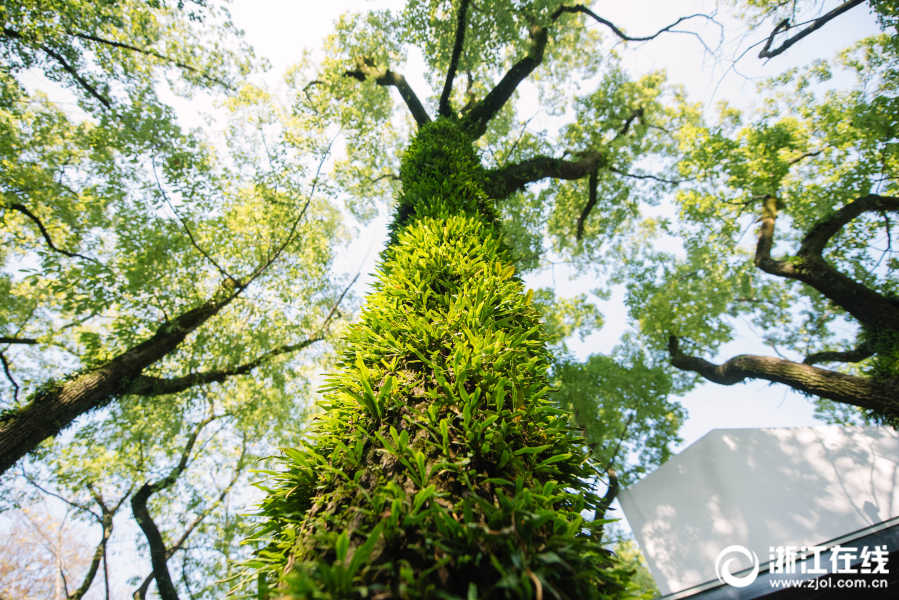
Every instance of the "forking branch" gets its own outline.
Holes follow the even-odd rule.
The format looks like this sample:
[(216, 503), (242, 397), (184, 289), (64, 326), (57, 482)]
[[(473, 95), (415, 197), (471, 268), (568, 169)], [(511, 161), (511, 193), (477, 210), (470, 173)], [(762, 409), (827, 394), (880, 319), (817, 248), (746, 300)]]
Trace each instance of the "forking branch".
[[(488, 123), (502, 108), (511, 97), (521, 82), (526, 78), (542, 63), (550, 27), (532, 23), (528, 28), (530, 43), (527, 55), (514, 64), (511, 68), (488, 94), (468, 111), (463, 119), (463, 123), (473, 137), (478, 138), (486, 132)], [(667, 32), (697, 35), (693, 32), (676, 31), (672, 28), (689, 19), (702, 18), (713, 20), (709, 15), (696, 14), (681, 18), (650, 36), (632, 37), (625, 34), (616, 26), (607, 20), (600, 17), (582, 5), (572, 6), (560, 5), (549, 17), (551, 25), (555, 23), (563, 13), (582, 13), (607, 26), (621, 39), (627, 41), (649, 41)]]
[(357, 56), (354, 60), (357, 69), (345, 71), (344, 75), (363, 82), (368, 78), (373, 79), (378, 85), (396, 87), (418, 125), (422, 126), (432, 120), (403, 75), (392, 71), (386, 67), (380, 68), (375, 65), (373, 59)]

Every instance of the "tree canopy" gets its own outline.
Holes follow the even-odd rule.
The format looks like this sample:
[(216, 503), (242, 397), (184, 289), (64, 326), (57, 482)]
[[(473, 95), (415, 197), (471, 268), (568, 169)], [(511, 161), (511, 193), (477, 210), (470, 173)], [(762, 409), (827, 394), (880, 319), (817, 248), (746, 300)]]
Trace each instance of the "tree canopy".
[[(364, 223), (392, 206), (391, 248), (429, 205), (429, 218), (449, 219), (448, 207), (423, 200), (445, 173), (424, 158), (409, 176), (410, 142), (428, 124), (452, 122), (474, 142), (478, 214), (502, 233), (493, 258), (514, 265), (512, 282), (559, 260), (602, 280), (601, 298), (615, 285), (625, 288), (630, 328), (612, 352), (577, 359), (564, 340), (599, 329), (603, 319), (587, 294), (565, 299), (547, 288), (523, 293), (519, 327), (539, 316), (545, 328), (536, 379), (511, 393), (508, 410), (543, 410), (539, 395), (571, 413), (572, 443), (560, 433), (531, 456), (528, 431), (509, 421), (499, 441), (465, 420), (425, 411), (449, 448), (468, 444), (484, 457), (526, 450), (498, 468), (542, 464), (546, 472), (604, 485), (605, 496), (581, 489), (595, 519), (594, 538), (616, 493), (669, 458), (686, 414), (675, 398), (706, 380), (725, 386), (755, 378), (786, 385), (814, 398), (821, 416), (829, 421), (896, 423), (899, 320), (892, 242), (895, 222), (896, 7), (893, 1), (823, 3), (750, 0), (728, 4), (748, 27), (760, 59), (776, 61), (858, 11), (874, 9), (883, 33), (760, 83), (758, 104), (740, 109), (722, 102), (711, 115), (661, 72), (633, 73), (622, 59), (631, 44), (687, 35), (720, 61), (717, 14), (687, 15), (658, 31), (610, 21), (589, 5), (555, 1), (411, 0), (400, 10), (348, 13), (339, 19), (321, 54), (300, 53), (278, 92), (258, 83), (261, 67), (224, 8), (207, 2), (2, 3), (2, 165), (0, 352), (3, 367), (0, 454), (7, 504), (24, 505), (41, 494), (56, 498), (96, 530), (99, 543), (66, 596), (80, 598), (106, 570), (107, 543), (123, 512), (135, 516), (152, 566), (133, 587), (142, 598), (154, 584), (163, 597), (217, 595), (253, 547), (238, 544), (251, 530), (228, 500), (278, 447), (306, 448), (313, 393), (336, 348), (344, 383), (380, 425), (392, 398), (423, 398), (405, 375), (421, 367), (384, 365), (350, 344), (368, 343), (356, 325), (344, 342), (334, 339), (352, 305), (351, 275), (334, 272), (334, 258), (351, 222)], [(171, 96), (215, 98), (217, 123), (186, 129), (163, 99)], [(722, 345), (733, 341), (746, 321), (774, 355), (742, 355), (714, 363)], [(436, 520), (443, 491), (421, 480), (402, 515)], [(409, 49), (421, 51), (431, 92), (414, 89), (403, 74)], [(474, 394), (444, 365), (434, 368), (436, 396)], [(535, 128), (518, 103), (526, 85), (554, 126)], [(411, 461), (431, 451), (401, 438), (402, 428), (379, 442)], [(587, 450), (598, 469), (587, 477), (551, 458)], [(554, 492), (542, 478), (539, 491), (527, 499), (510, 483), (515, 507), (535, 511)], [(305, 482), (302, 461), (290, 452), (280, 482)], [(505, 587), (519, 592), (557, 585), (539, 573)], [(287, 520), (270, 529), (288, 560)], [(355, 400), (329, 398), (332, 424)], [(361, 536), (326, 541), (338, 548), (364, 550)], [(265, 510), (276, 521), (284, 516), (275, 492)], [(326, 456), (359, 454), (329, 441)], [(490, 312), (475, 303), (464, 309), (485, 320)], [(355, 381), (368, 371), (373, 398)], [(325, 530), (344, 516), (317, 516)], [(508, 485), (493, 473), (489, 490)], [(495, 380), (483, 388), (500, 399)], [(545, 421), (545, 435), (563, 424)]]

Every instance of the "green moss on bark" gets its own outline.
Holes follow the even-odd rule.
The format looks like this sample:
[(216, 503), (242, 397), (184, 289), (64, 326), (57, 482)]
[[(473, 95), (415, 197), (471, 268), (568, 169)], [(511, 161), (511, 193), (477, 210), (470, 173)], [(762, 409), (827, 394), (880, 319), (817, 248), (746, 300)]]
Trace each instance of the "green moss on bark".
[(388, 247), (378, 268), (378, 280), (359, 321), (349, 330), (346, 354), (324, 388), (323, 412), (304, 447), (284, 451), (285, 472), (278, 473), (261, 512), (268, 518), (256, 537), (271, 541), (252, 564), (292, 598), (609, 598), (622, 594), (626, 572), (613, 569), (611, 558), (590, 533), (598, 524), (585, 521), (581, 513), (592, 514), (601, 499), (591, 492), (591, 481), (597, 472), (579, 435), (569, 427), (569, 415), (548, 401), (546, 337), (530, 291), (525, 292), (501, 239), (496, 211), (483, 192), (484, 174), (469, 139), (449, 120), (442, 119), (423, 127), (403, 158), (403, 190)]

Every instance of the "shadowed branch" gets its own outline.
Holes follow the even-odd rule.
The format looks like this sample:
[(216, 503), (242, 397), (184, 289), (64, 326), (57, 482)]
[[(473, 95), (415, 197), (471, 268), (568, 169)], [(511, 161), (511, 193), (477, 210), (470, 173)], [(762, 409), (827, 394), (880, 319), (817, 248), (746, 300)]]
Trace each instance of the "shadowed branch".
[(788, 30), (792, 27), (787, 18), (780, 22), (771, 33), (765, 45), (759, 54), (759, 58), (771, 58), (781, 54), (798, 42), (823, 26), (836, 17), (859, 5), (864, 4), (865, 0), (850, 0), (834, 9), (812, 22), (810, 26), (804, 29), (797, 34), (787, 39), (776, 48), (772, 50), (770, 50), (776, 36), (780, 33)]
[(769, 194), (763, 197), (763, 209), (754, 263), (759, 268), (769, 274), (802, 282), (812, 287), (853, 316), (858, 322), (875, 331), (886, 329), (899, 332), (899, 307), (885, 296), (845, 275), (827, 262), (822, 255), (825, 245), (849, 222), (867, 212), (899, 212), (899, 198), (868, 194), (849, 203), (813, 227), (802, 240), (800, 247), (794, 256), (779, 261), (770, 256), (774, 245), (774, 235), (778, 209), (777, 199)]
[(403, 75), (392, 71), (388, 68), (377, 68), (371, 59), (355, 57), (356, 69), (345, 71), (344, 75), (363, 82), (368, 78), (372, 78), (378, 85), (396, 87), (418, 125), (421, 126), (431, 121), (429, 116), (414, 92), (406, 81)]
[(438, 111), (441, 116), (452, 116), (452, 110), (450, 104), (450, 96), (452, 91), (453, 83), (461, 56), (464, 44), (467, 12), (469, 0), (461, 0), (459, 11), (457, 17), (457, 24), (456, 33), (453, 51), (447, 73), (444, 89), (440, 98)]

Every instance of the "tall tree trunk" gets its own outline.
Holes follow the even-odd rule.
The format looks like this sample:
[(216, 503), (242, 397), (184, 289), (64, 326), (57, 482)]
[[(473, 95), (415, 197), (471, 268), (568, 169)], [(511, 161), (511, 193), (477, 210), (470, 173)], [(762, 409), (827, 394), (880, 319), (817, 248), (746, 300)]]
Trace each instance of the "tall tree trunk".
[(590, 533), (598, 526), (581, 518), (581, 512), (599, 510), (603, 500), (590, 491), (590, 481), (598, 472), (583, 443), (569, 426), (569, 414), (553, 407), (547, 397), (547, 351), (540, 316), (518, 278), (500, 234), (497, 212), (483, 190), (484, 174), (467, 133), (448, 118), (424, 125), (404, 156), (401, 172), (403, 191), (375, 285), (358, 324), (351, 328), (340, 368), (327, 382), (323, 413), (304, 447), (286, 452), (287, 470), (262, 506), (269, 519), (260, 532), (275, 541), (257, 556), (267, 565), (260, 570), (296, 597), (389, 597), (420, 598), (447, 597), (472, 598), (529, 597), (609, 598), (620, 592), (624, 575), (610, 568), (610, 556)]

